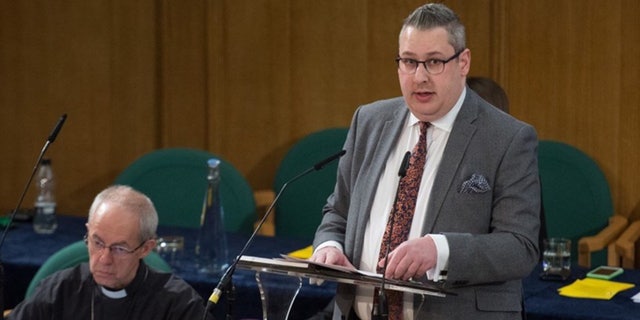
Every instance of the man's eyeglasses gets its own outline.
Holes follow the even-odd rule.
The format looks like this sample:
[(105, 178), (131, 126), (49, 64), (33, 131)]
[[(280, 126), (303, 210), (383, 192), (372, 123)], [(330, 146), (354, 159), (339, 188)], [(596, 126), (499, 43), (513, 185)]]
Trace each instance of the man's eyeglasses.
[(96, 253), (101, 253), (104, 249), (108, 249), (114, 257), (125, 257), (132, 254), (143, 246), (146, 242), (146, 240), (142, 242), (139, 246), (133, 249), (129, 249), (121, 245), (114, 245), (108, 246), (103, 242), (97, 239), (89, 239), (87, 235), (84, 236), (84, 241), (87, 245), (89, 250)]
[(398, 65), (399, 70), (404, 73), (409, 74), (415, 73), (420, 64), (423, 64), (428, 73), (432, 75), (436, 75), (442, 73), (445, 67), (445, 64), (457, 58), (464, 50), (464, 49), (454, 54), (454, 55), (446, 60), (438, 59), (430, 59), (423, 61), (413, 59), (409, 58), (396, 57), (395, 61)]

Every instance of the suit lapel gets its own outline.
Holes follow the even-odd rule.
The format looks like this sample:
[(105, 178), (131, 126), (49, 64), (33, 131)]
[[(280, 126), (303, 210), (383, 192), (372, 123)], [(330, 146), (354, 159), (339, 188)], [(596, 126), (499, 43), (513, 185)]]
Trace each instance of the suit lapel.
[(363, 213), (357, 215), (356, 230), (355, 238), (357, 243), (354, 247), (354, 258), (352, 261), (359, 263), (361, 256), (362, 243), (364, 238), (365, 229), (370, 217), (371, 209), (380, 178), (384, 169), (390, 153), (396, 144), (408, 113), (408, 109), (406, 105), (403, 107), (399, 106), (394, 114), (393, 118), (386, 121), (380, 131), (380, 135), (372, 134), (378, 140), (374, 150), (369, 150), (374, 156), (372, 161), (364, 172), (372, 172), (365, 178), (366, 182), (359, 184), (366, 187), (361, 194), (364, 198), (357, 202), (362, 206), (358, 212)]
[(441, 160), (437, 174), (432, 188), (429, 202), (427, 206), (427, 212), (422, 232), (424, 234), (433, 232), (433, 228), (437, 217), (440, 213), (442, 206), (447, 195), (448, 190), (451, 190), (451, 186), (469, 144), (476, 130), (476, 126), (472, 122), (477, 118), (478, 112), (478, 103), (475, 95), (468, 90), (462, 106), (456, 118)]

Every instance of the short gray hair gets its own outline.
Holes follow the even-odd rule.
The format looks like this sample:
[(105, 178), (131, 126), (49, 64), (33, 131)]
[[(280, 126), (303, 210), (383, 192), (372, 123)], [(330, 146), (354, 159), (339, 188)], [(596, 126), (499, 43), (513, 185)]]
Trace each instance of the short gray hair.
[(439, 27), (445, 28), (449, 35), (449, 41), (456, 53), (466, 49), (466, 38), (464, 26), (456, 13), (442, 3), (428, 3), (414, 10), (404, 21), (401, 31), (401, 33), (408, 27), (412, 27), (421, 30), (427, 30)]
[(95, 213), (103, 203), (115, 203), (128, 209), (133, 213), (138, 215), (140, 226), (139, 234), (141, 242), (155, 238), (158, 224), (158, 217), (157, 212), (151, 200), (144, 194), (128, 186), (119, 185), (115, 185), (107, 188), (102, 191), (95, 197), (88, 214), (88, 221), (90, 224)]

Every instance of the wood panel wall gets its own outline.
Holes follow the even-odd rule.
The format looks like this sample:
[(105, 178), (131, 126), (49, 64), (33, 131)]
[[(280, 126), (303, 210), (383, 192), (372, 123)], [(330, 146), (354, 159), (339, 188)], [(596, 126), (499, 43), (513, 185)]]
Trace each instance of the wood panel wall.
[[(96, 192), (107, 186), (126, 165), (143, 154), (157, 148), (182, 146), (207, 149), (235, 164), (255, 189), (270, 188), (276, 167), (290, 145), (308, 133), (328, 127), (347, 126), (357, 105), (400, 94), (393, 58), (397, 49), (397, 36), (402, 19), (424, 1), (348, 0), (198, 0), (184, 1), (150, 0), (130, 1), (124, 0), (16, 1), (0, 0), (0, 146), (0, 209), (3, 213), (14, 208), (41, 146), (60, 115), (67, 112), (68, 122), (48, 152), (58, 177), (60, 211), (83, 216)], [(593, 157), (603, 169), (611, 185), (616, 211), (626, 214), (640, 206), (640, 95), (638, 87), (640, 80), (640, 4), (634, 0), (595, 1), (547, 0), (483, 0), (473, 1), (443, 1), (457, 11), (467, 26), (468, 46), (472, 52), (472, 74), (493, 77), (504, 86), (510, 97), (512, 114), (536, 127), (541, 138), (559, 140), (575, 145)], [(31, 188), (24, 206), (31, 206), (36, 188)]]

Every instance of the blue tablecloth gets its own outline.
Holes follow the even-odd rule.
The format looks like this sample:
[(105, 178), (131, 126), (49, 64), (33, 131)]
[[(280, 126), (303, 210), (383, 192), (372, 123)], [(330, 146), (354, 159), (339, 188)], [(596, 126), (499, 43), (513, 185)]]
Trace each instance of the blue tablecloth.
[[(632, 283), (637, 287), (618, 293), (612, 300), (578, 299), (563, 297), (558, 294), (557, 289), (586, 274), (587, 270), (575, 266), (572, 270), (572, 278), (562, 282), (539, 280), (540, 268), (535, 269), (523, 282), (525, 293), (525, 304), (528, 320), (549, 319), (582, 319), (607, 320), (640, 319), (640, 304), (633, 303), (629, 298), (640, 291), (640, 270), (628, 270), (613, 280)], [(60, 216), (58, 230), (53, 235), (39, 235), (34, 233), (29, 223), (18, 224), (10, 230), (0, 254), (0, 258), (5, 268), (5, 307), (10, 308), (22, 300), (29, 282), (39, 267), (51, 254), (65, 246), (82, 238), (86, 231), (84, 218)], [(185, 228), (175, 228), (159, 227), (158, 236), (180, 235), (185, 237), (185, 252), (176, 273), (194, 287), (206, 300), (219, 281), (219, 277), (200, 274), (196, 270), (193, 250), (197, 237), (197, 230)], [(237, 269), (232, 281), (236, 290), (236, 301), (232, 307), (234, 318), (261, 318), (261, 302), (253, 271)], [(335, 289), (335, 283), (326, 283), (321, 287), (309, 285), (306, 279), (294, 304), (291, 319), (303, 319), (322, 309), (333, 296)], [(308, 242), (300, 239), (273, 237), (257, 237), (247, 251), (248, 255), (271, 258), (307, 246)], [(229, 252), (232, 257), (237, 255), (248, 239), (248, 235), (228, 234)], [(226, 296), (224, 295), (214, 310), (217, 318), (222, 319), (226, 311)]]
[(545, 320), (549, 319), (578, 320), (590, 319), (597, 320), (623, 320), (640, 319), (640, 304), (632, 302), (631, 297), (640, 291), (640, 270), (627, 270), (621, 275), (611, 280), (635, 284), (635, 287), (618, 293), (610, 300), (582, 299), (565, 297), (558, 294), (558, 289), (586, 276), (588, 269), (572, 266), (572, 276), (564, 281), (548, 281), (540, 280), (541, 267), (536, 268), (523, 282), (525, 290), (525, 305), (527, 313), (527, 320)]

